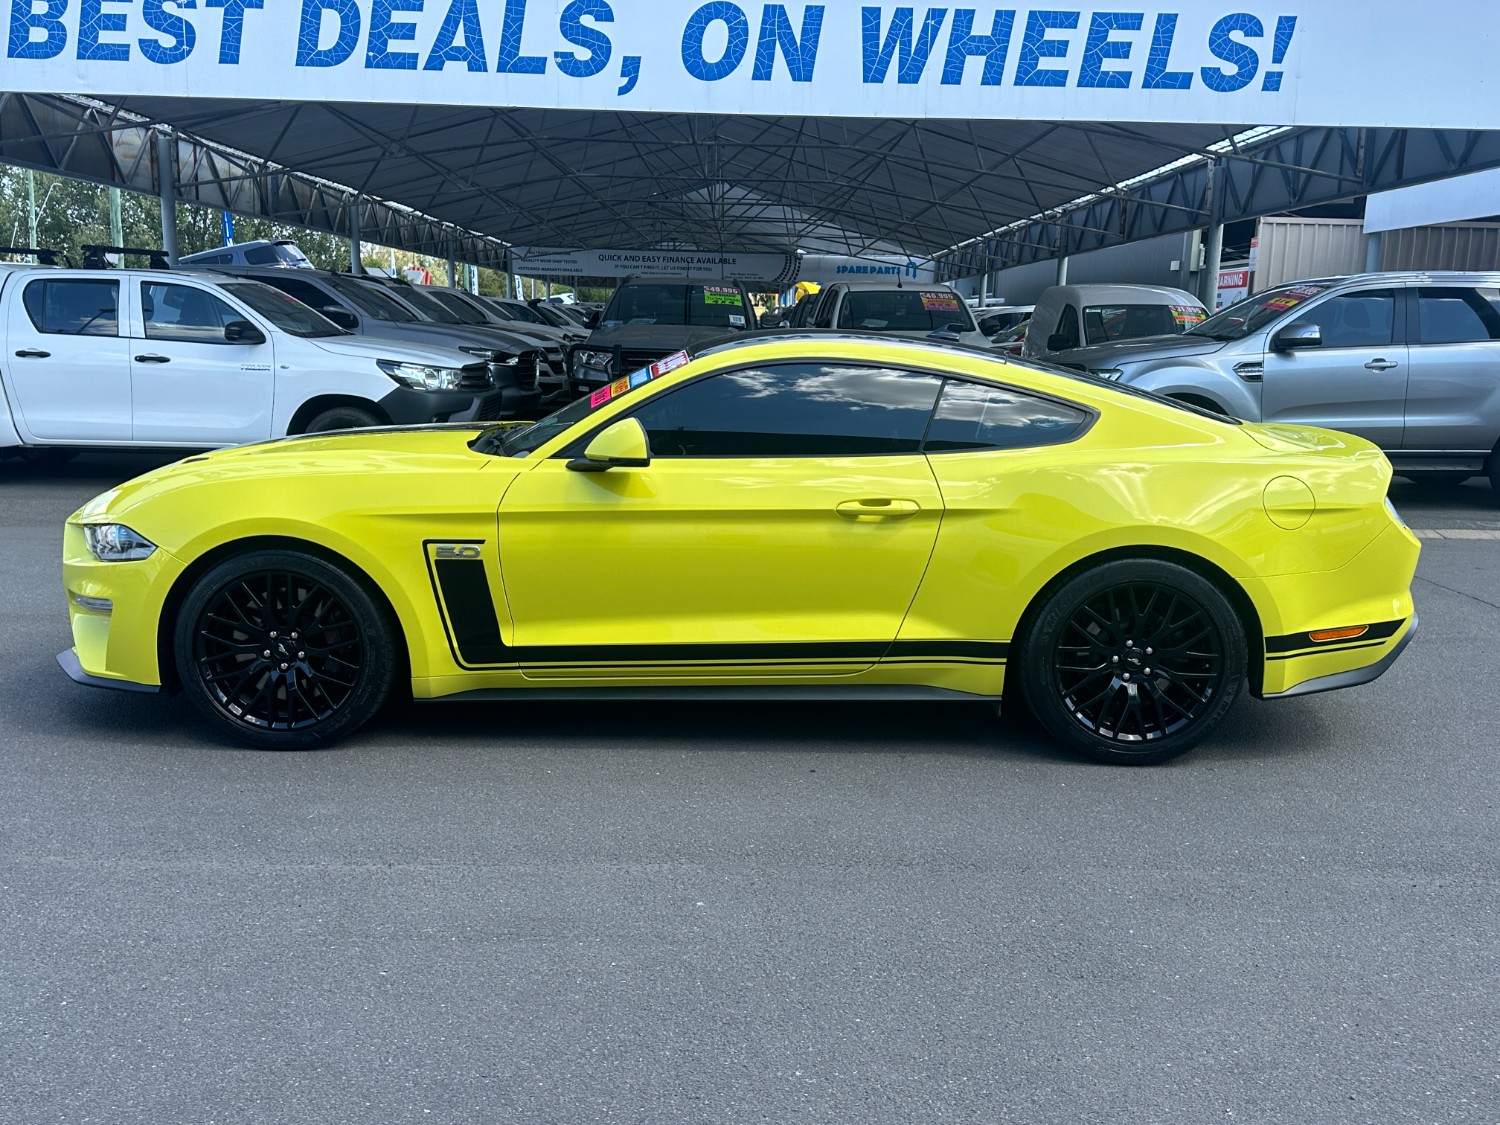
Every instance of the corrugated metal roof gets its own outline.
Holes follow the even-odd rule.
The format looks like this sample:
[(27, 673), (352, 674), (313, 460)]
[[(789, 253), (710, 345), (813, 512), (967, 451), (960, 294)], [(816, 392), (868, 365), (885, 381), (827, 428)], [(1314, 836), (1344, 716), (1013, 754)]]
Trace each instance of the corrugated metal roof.
[(524, 247), (673, 247), (705, 250), (935, 253), (1193, 153), (1244, 130), (1245, 126), (1132, 125), (644, 114), (518, 109), (118, 97), (109, 102), (190, 133)]

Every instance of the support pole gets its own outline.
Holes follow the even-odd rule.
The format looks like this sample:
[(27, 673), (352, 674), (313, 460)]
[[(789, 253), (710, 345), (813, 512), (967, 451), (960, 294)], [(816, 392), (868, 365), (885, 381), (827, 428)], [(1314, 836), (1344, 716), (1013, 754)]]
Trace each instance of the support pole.
[(1069, 255), (1064, 254), (1058, 257), (1056, 265), (1056, 274), (1055, 285), (1066, 285), (1068, 276)]
[(1216, 310), (1219, 277), (1222, 263), (1224, 224), (1215, 224), (1208, 229), (1206, 242), (1205, 261), (1200, 279), (1199, 296), (1203, 303), (1211, 312)]
[(111, 243), (118, 246), (124, 244), (122, 213), (122, 196), (121, 189), (117, 187), (109, 187), (107, 191), (109, 214)]
[(156, 134), (156, 148), (159, 196), (161, 208), (162, 248), (165, 252), (170, 266), (176, 267), (178, 258), (178, 233), (175, 206), (176, 142), (174, 137), (163, 130)]
[(362, 197), (356, 194), (349, 205), (349, 219), (348, 223), (351, 261), (350, 273), (362, 276), (365, 272), (362, 262), (362, 218), (361, 211)]
[(28, 236), (27, 247), (37, 247), (38, 232), (37, 228), (38, 222), (35, 185), (35, 172), (28, 168), (25, 172), (25, 178), (27, 193), (27, 228)]
[(447, 258), (447, 274), (449, 287), (455, 288), (459, 287), (457, 276), (457, 266), (453, 251), (450, 242)]
[(988, 301), (989, 293), (989, 274), (986, 272), (980, 276), (979, 295), (979, 306), (982, 310)]
[(1366, 235), (1365, 256), (1365, 271), (1371, 273), (1381, 271), (1383, 244), (1383, 232), (1371, 232)]

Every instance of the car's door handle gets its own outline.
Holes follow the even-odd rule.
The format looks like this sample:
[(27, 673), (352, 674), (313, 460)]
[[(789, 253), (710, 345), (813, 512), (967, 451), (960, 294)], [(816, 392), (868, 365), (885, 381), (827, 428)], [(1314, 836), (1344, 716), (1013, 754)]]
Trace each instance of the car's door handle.
[(917, 514), (921, 509), (919, 504), (914, 501), (902, 499), (875, 498), (841, 502), (836, 509), (839, 515), (847, 519), (859, 521), (890, 520), (908, 518)]
[(134, 355), (135, 362), (148, 363), (165, 363), (170, 362), (170, 358), (163, 355), (152, 353)]
[(1382, 358), (1377, 358), (1365, 364), (1364, 367), (1369, 370), (1376, 371), (1385, 371), (1399, 366), (1397, 362), (1393, 361), (1389, 361)]
[(47, 351), (33, 348), (27, 348), (15, 351), (16, 356), (22, 358), (49, 358), (51, 353)]

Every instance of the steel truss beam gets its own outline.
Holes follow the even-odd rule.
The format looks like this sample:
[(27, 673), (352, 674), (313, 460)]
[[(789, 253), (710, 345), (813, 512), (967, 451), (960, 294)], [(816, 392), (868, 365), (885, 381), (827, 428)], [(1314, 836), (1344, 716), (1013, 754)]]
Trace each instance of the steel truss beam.
[[(400, 205), (360, 194), (351, 189), (293, 171), (272, 162), (178, 133), (173, 135), (176, 160), (173, 179), (179, 201), (335, 234), (348, 234), (354, 208), (359, 207), (357, 227), (364, 241), (415, 254), (446, 257), (504, 271), (507, 247), (503, 241), (446, 223)], [(87, 99), (59, 96), (0, 93), (0, 161), (123, 189), (156, 195), (158, 186), (154, 137), (162, 127), (148, 120)]]
[[(1255, 146), (1221, 151), (1147, 181), (1104, 191), (1073, 207), (1045, 212), (997, 236), (938, 255), (940, 277), (951, 280), (1208, 226), (1347, 200), (1375, 192), (1500, 166), (1500, 132), (1487, 131), (1332, 128), (1305, 128), (1283, 133)], [(1218, 176), (1210, 193), (1209, 175)]]

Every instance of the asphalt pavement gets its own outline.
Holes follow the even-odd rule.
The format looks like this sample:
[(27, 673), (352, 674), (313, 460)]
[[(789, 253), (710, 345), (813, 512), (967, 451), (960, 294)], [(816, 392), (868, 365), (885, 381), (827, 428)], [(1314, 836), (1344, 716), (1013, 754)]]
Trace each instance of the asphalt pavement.
[[(1500, 542), (1481, 537), (1426, 540), (1416, 586), (1422, 631), (1391, 672), (1369, 687), (1276, 703), (1240, 702), (1213, 743), (1164, 768), (1116, 769), (1070, 759), (1032, 728), (968, 705), (406, 705), (336, 749), (262, 754), (212, 741), (183, 702), (74, 687), (52, 660), (70, 642), (57, 565), (63, 518), (87, 497), (153, 462), (95, 456), (49, 471), (0, 464), (0, 529), (6, 537), (0, 604), (0, 940), (0, 1122), (1061, 1122), (1500, 1122), (1500, 927), (1498, 923)], [(1483, 481), (1445, 490), (1397, 484), (1392, 497), (1414, 528), (1500, 532), (1500, 505)]]

